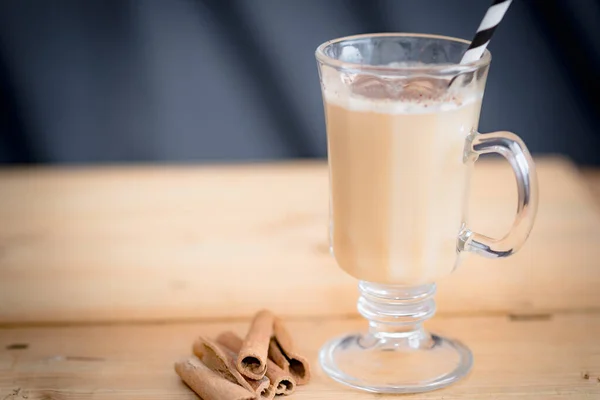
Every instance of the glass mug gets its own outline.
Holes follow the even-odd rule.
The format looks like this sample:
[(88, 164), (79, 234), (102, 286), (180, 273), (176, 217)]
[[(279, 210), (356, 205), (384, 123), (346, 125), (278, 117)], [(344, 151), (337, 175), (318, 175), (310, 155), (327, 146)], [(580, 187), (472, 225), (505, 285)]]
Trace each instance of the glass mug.
[[(448, 385), (465, 376), (472, 366), (472, 354), (462, 343), (424, 331), (423, 323), (435, 313), (435, 281), (449, 274), (457, 267), (462, 253), (469, 252), (495, 258), (511, 256), (526, 241), (535, 219), (538, 195), (535, 167), (527, 148), (520, 138), (509, 132), (478, 134), (477, 129), (485, 83), (491, 58), (487, 50), (480, 60), (462, 65), (458, 63), (470, 42), (449, 37), (415, 34), (373, 34), (342, 38), (323, 43), (316, 51), (326, 119), (330, 181), (330, 249), (340, 267), (359, 280), (358, 311), (370, 322), (367, 333), (352, 333), (330, 341), (320, 351), (320, 362), (325, 372), (338, 381), (357, 388), (379, 393), (410, 393), (434, 390)], [(494, 239), (469, 230), (467, 219), (467, 196), (472, 168), (479, 155), (496, 152), (508, 160), (517, 178), (518, 192), (517, 214), (511, 230), (502, 239)]]

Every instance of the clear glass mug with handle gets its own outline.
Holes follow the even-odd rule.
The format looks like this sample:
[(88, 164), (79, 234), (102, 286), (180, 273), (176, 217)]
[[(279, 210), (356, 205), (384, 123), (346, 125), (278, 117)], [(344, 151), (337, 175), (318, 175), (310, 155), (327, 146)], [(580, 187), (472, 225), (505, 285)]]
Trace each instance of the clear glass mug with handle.
[[(488, 50), (481, 59), (468, 64), (458, 64), (470, 42), (442, 36), (414, 34), (374, 34), (342, 38), (323, 43), (316, 52), (326, 116), (330, 181), (330, 239), (331, 251), (340, 267), (359, 280), (358, 310), (369, 322), (368, 332), (348, 334), (330, 341), (321, 349), (320, 362), (326, 373), (339, 382), (368, 391), (386, 393), (412, 393), (432, 390), (446, 386), (465, 376), (472, 366), (472, 354), (462, 343), (424, 331), (423, 323), (435, 313), (435, 282), (454, 271), (463, 253), (471, 252), (488, 257), (507, 257), (517, 251), (527, 238), (534, 222), (538, 199), (537, 180), (533, 161), (523, 141), (511, 132), (478, 133), (477, 129), (483, 94), (491, 56)], [(472, 168), (479, 155), (495, 152), (505, 157), (514, 170), (518, 188), (518, 208), (512, 228), (503, 238), (494, 239), (470, 230), (467, 219), (467, 196)]]

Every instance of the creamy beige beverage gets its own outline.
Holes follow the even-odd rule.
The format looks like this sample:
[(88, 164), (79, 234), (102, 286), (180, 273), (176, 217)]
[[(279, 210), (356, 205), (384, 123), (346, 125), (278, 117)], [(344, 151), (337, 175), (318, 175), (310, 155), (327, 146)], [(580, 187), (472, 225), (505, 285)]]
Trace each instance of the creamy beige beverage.
[(438, 278), (450, 273), (455, 266), (457, 237), (464, 219), (463, 211), (468, 189), (469, 163), (463, 163), (466, 136), (477, 127), (481, 102), (480, 98), (446, 94), (439, 96), (428, 82), (417, 82), (404, 87), (402, 94), (390, 99), (386, 92), (379, 90), (377, 82), (364, 82), (356, 92), (344, 93), (324, 86), (331, 187), (332, 222), (331, 229), (333, 253), (339, 265), (350, 274), (359, 279), (379, 283), (414, 285), (433, 282)]

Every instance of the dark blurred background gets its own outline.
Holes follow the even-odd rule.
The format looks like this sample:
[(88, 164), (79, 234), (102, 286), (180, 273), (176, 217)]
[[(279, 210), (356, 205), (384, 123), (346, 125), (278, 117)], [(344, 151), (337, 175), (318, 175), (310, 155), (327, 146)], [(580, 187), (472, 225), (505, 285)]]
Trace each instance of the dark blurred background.
[[(325, 127), (314, 50), (322, 41), (351, 34), (392, 31), (436, 33), (470, 39), (490, 2), (484, 0), (24, 0), (0, 0), (0, 163), (79, 163), (180, 161), (254, 160), (326, 156)], [(564, 153), (582, 164), (600, 164), (600, 0), (515, 0), (489, 47), (494, 55), (480, 122), (480, 131), (511, 130), (522, 136), (535, 154)]]

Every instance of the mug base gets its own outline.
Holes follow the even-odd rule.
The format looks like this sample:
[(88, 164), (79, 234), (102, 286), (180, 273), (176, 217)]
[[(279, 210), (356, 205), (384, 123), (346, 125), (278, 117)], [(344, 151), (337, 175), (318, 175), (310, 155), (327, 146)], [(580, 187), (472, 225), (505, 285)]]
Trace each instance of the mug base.
[(472, 367), (473, 359), (471, 351), (460, 342), (421, 331), (419, 335), (380, 336), (371, 333), (363, 334), (350, 334), (331, 340), (322, 347), (319, 358), (323, 370), (334, 380), (357, 389), (378, 393), (417, 393), (431, 391), (445, 387), (465, 377)]

